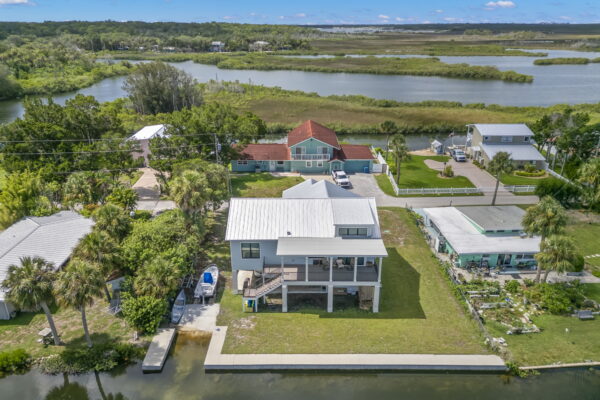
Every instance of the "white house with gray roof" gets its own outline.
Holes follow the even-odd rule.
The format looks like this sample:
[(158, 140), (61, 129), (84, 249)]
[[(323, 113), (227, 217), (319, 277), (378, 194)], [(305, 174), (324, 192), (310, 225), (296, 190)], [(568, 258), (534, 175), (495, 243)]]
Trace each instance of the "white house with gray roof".
[[(67, 262), (80, 239), (91, 232), (94, 222), (73, 211), (62, 211), (50, 216), (42, 217), (25, 217), (0, 233), (0, 281), (5, 280), (10, 265), (19, 265), (22, 257), (32, 257), (39, 256), (59, 268)], [(10, 319), (15, 307), (5, 300), (6, 292), (0, 289), (0, 319)]]
[(287, 312), (289, 294), (310, 294), (327, 296), (327, 311), (333, 311), (333, 295), (359, 294), (359, 298), (369, 298), (374, 312), (378, 312), (381, 283), (382, 260), (387, 254), (381, 235), (375, 199), (348, 195), (344, 189), (313, 181), (307, 181), (287, 190), (282, 198), (234, 198), (230, 201), (227, 227), (225, 239), (230, 242), (231, 259), (234, 291), (241, 294), (246, 305), (251, 305), (255, 308), (258, 301), (273, 293), (281, 294), (283, 312)]
[(476, 160), (487, 166), (489, 163), (498, 152), (505, 152), (509, 153), (516, 167), (522, 167), (526, 164), (532, 164), (538, 169), (543, 169), (545, 166), (545, 157), (533, 146), (533, 133), (526, 124), (472, 124), (468, 125), (468, 134), (471, 139), (471, 145), (467, 150), (470, 155)]

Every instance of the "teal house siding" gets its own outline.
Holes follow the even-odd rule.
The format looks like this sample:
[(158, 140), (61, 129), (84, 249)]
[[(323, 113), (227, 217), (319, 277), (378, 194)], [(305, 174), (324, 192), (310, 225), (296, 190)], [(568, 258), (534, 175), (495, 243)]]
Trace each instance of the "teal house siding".
[(368, 173), (372, 170), (372, 165), (373, 161), (371, 160), (346, 160), (344, 164), (344, 170), (348, 173), (365, 172), (365, 167)]

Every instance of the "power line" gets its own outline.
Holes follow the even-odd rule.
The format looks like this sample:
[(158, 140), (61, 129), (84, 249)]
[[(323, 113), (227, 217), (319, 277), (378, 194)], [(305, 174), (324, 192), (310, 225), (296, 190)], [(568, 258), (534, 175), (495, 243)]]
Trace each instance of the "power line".
[[(140, 149), (112, 149), (108, 150), (86, 151), (60, 152), (0, 152), (0, 154), (5, 155), (53, 155), (76, 154), (98, 154), (120, 152), (140, 152)], [(158, 147), (153, 150), (174, 149), (195, 149), (199, 146), (216, 146), (212, 142), (207, 144), (193, 145), (184, 146), (166, 147)]]

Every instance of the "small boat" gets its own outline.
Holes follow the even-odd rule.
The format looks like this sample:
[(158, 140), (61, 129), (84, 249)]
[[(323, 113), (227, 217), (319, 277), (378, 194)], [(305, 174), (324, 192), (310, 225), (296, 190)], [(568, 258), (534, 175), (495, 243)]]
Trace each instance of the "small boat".
[(186, 303), (186, 298), (184, 290), (182, 289), (179, 293), (175, 300), (172, 310), (172, 315), (171, 322), (175, 324), (177, 324), (180, 320), (184, 312)]
[(210, 264), (203, 272), (201, 276), (195, 289), (194, 296), (196, 298), (202, 298), (211, 297), (216, 294), (216, 287), (218, 282), (219, 272), (218, 267), (214, 264)]

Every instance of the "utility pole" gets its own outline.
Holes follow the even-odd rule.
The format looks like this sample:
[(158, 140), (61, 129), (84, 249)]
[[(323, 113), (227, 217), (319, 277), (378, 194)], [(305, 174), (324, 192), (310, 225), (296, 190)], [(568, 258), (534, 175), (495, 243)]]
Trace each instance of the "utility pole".
[(219, 152), (221, 147), (220, 143), (218, 141), (216, 133), (213, 133), (215, 150), (216, 163), (219, 164), (220, 162), (219, 156)]

